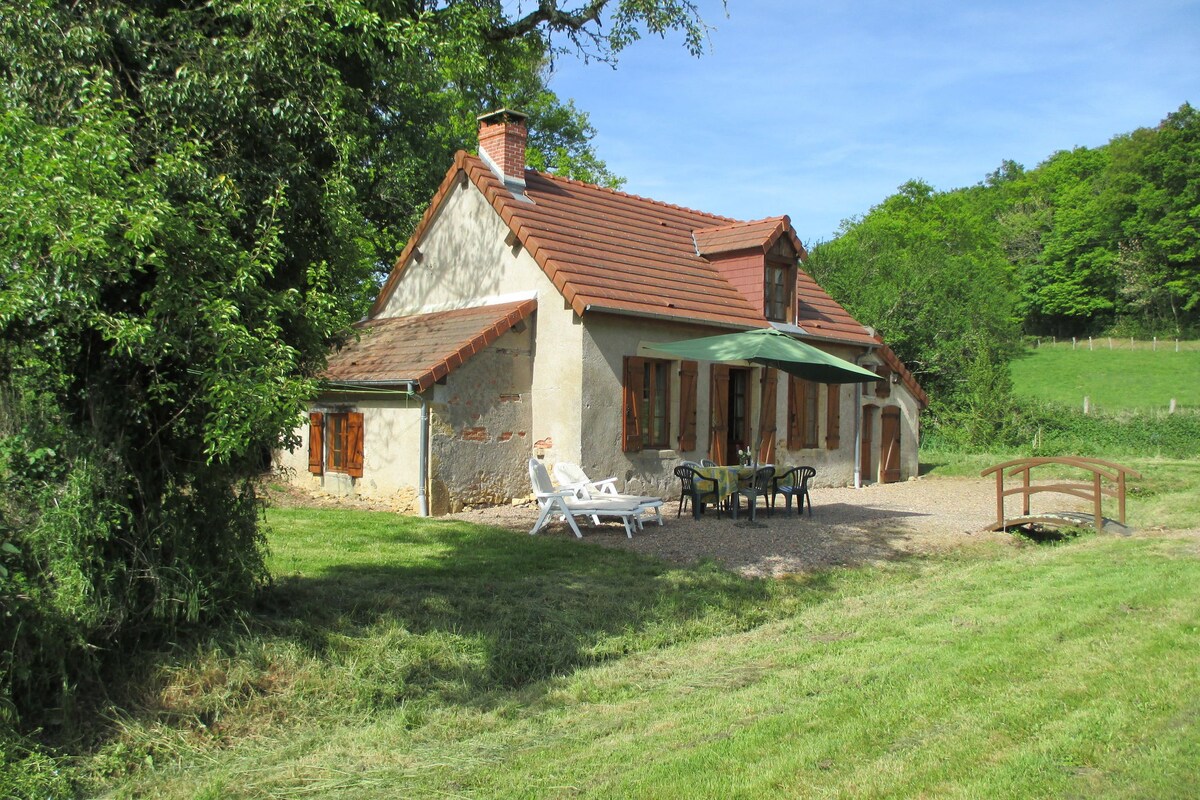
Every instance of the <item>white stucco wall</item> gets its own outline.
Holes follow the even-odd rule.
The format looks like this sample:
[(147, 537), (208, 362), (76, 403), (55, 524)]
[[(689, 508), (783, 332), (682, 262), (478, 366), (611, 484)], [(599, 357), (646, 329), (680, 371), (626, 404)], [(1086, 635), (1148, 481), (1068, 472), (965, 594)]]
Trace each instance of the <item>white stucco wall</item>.
[[(417, 246), (421, 258), (410, 262), (379, 316), (396, 316), (477, 305), (485, 298), (507, 298), (536, 295), (538, 306), (533, 323), (537, 338), (530, 344), (532, 355), (527, 401), (530, 415), (525, 459), (536, 454), (576, 461), (580, 460), (583, 326), (531, 255), (517, 244), (505, 244), (511, 231), (475, 186), (468, 182), (451, 190)], [(527, 467), (522, 464), (520, 480), (529, 493)], [(444, 476), (450, 483), (472, 480), (466, 473), (459, 478)]]
[(416, 510), (417, 459), (420, 416), (419, 405), (414, 397), (372, 395), (341, 395), (322, 398), (310, 405), (310, 410), (328, 413), (355, 411), (363, 414), (363, 476), (357, 479), (331, 470), (317, 476), (308, 471), (309, 427), (306, 415), (295, 430), (301, 441), (295, 449), (275, 454), (274, 463), (285, 479), (305, 489), (337, 495), (357, 495), (388, 501), (401, 511)]
[[(726, 332), (718, 329), (598, 313), (588, 319), (583, 344), (584, 387), (582, 401), (582, 458), (577, 460), (592, 477), (617, 477), (629, 492), (671, 496), (678, 493), (678, 481), (671, 470), (682, 460), (699, 460), (708, 454), (710, 441), (711, 365), (701, 362), (698, 373), (696, 450), (685, 453), (672, 449), (626, 453), (621, 450), (623, 357), (638, 354), (639, 344), (679, 340)], [(780, 465), (810, 465), (818, 471), (813, 486), (845, 486), (854, 484), (855, 464), (856, 412), (860, 403), (885, 403), (901, 407), (901, 436), (902, 480), (918, 474), (917, 441), (919, 406), (902, 385), (893, 385), (890, 399), (873, 401), (870, 393), (856, 393), (854, 384), (841, 385), (838, 396), (840, 407), (839, 446), (832, 450), (825, 448), (828, 397), (825, 391), (818, 393), (819, 447), (792, 451), (787, 450), (788, 376), (780, 372), (776, 392), (776, 463)], [(750, 380), (750, 430), (758, 431), (762, 368), (755, 367)], [(672, 370), (669, 443), (677, 443), (679, 428), (679, 376)], [(863, 356), (862, 349), (823, 343), (821, 348), (850, 362)], [(874, 443), (876, 468), (879, 458), (879, 426), (876, 420)]]

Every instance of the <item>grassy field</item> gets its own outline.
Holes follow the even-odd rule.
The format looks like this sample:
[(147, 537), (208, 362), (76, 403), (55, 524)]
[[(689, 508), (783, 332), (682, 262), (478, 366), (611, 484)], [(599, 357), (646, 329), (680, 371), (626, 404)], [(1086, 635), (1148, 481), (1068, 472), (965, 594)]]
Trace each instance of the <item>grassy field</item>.
[[(211, 798), (578, 797), (728, 798), (789, 797), (1200, 797), (1200, 610), (1200, 546), (1194, 536), (1084, 537), (1053, 548), (1020, 543), (968, 549), (954, 556), (824, 572), (788, 580), (747, 580), (707, 564), (685, 569), (579, 542), (368, 512), (279, 508), (269, 514), (276, 584), (259, 611), (216, 639), (184, 648), (159, 671), (137, 714), (118, 719), (120, 734), (79, 768), (93, 777), (92, 793), (117, 797)], [(1165, 478), (1131, 500), (1131, 514), (1149, 519), (1164, 496), (1199, 494), (1200, 465), (1167, 465)], [(1194, 499), (1183, 525), (1200, 523)]]
[(1189, 347), (1176, 352), (1173, 345), (1164, 345), (1157, 350), (1109, 350), (1098, 343), (1093, 351), (1081, 346), (1073, 350), (1069, 345), (1056, 347), (1044, 346), (1030, 350), (1012, 363), (1013, 381), (1018, 393), (1082, 409), (1084, 396), (1090, 397), (1090, 405), (1104, 411), (1143, 410), (1167, 410), (1173, 398), (1180, 408), (1200, 409), (1200, 349)]

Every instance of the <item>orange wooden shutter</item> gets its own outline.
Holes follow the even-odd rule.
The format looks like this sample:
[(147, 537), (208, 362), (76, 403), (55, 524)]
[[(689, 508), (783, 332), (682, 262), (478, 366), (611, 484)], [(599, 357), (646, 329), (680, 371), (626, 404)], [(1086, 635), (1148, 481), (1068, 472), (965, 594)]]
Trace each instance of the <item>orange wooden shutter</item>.
[(644, 392), (644, 367), (645, 359), (640, 357), (626, 357), (624, 368), (623, 433), (623, 451), (628, 452), (636, 452), (642, 450), (642, 411), (641, 404)]
[(709, 457), (718, 464), (726, 464), (726, 442), (728, 433), (729, 399), (729, 367), (725, 365), (715, 364), (710, 368), (712, 374), (710, 404), (710, 442)]
[(679, 433), (678, 446), (680, 451), (694, 451), (696, 446), (698, 361), (682, 361), (680, 365), (680, 382)]
[(827, 388), (827, 424), (826, 449), (835, 450), (840, 447), (840, 386), (836, 384), (829, 384)]
[(759, 433), (760, 445), (758, 458), (761, 463), (774, 463), (775, 453), (775, 441), (777, 430), (777, 418), (776, 407), (778, 376), (777, 370), (769, 368), (764, 368), (760, 408), (760, 418)]
[(788, 413), (787, 446), (790, 451), (802, 449), (803, 444), (802, 439), (801, 422), (803, 403), (803, 389), (800, 379), (794, 376), (789, 376), (788, 389)]
[(323, 415), (318, 412), (311, 412), (310, 417), (309, 440), (309, 472), (318, 475), (323, 474), (323, 458), (324, 454), (323, 439)]
[(358, 478), (363, 476), (363, 447), (364, 431), (363, 414), (358, 412), (348, 412), (347, 417), (347, 460), (346, 471), (349, 476)]

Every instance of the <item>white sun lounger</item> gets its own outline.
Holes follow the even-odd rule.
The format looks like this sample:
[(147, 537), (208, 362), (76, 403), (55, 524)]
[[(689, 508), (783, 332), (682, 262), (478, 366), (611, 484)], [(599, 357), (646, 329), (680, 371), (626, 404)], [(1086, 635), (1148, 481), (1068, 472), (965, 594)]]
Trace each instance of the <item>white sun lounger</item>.
[(581, 516), (596, 519), (602, 516), (620, 518), (624, 525), (627, 537), (632, 538), (634, 524), (643, 511), (639, 504), (611, 498), (579, 498), (574, 489), (566, 488), (555, 489), (543, 464), (536, 459), (529, 459), (529, 470), (533, 490), (541, 510), (538, 519), (530, 533), (536, 535), (547, 523), (552, 515), (559, 514), (568, 524), (577, 537), (582, 538), (582, 533), (574, 518)]

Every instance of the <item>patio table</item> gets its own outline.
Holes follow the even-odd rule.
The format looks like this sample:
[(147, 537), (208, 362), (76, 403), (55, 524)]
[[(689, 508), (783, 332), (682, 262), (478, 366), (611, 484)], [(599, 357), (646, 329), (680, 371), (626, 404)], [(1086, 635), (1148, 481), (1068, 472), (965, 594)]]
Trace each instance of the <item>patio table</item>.
[[(718, 503), (725, 501), (754, 478), (756, 468), (751, 466), (728, 465), (730, 466), (717, 466), (701, 467), (696, 469), (697, 475), (717, 481), (717, 487)], [(738, 514), (738, 503), (732, 503), (731, 508), (731, 515), (736, 521)], [(751, 504), (751, 519), (755, 520), (755, 505)], [(773, 466), (769, 464), (759, 464), (758, 468)]]

